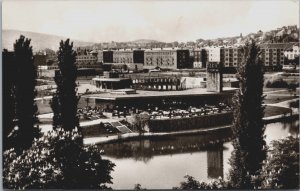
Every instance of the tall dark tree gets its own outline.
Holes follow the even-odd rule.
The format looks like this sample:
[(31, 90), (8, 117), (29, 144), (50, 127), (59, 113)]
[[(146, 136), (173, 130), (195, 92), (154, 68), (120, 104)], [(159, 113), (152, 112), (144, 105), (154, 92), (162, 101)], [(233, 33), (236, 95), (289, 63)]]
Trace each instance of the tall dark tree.
[(37, 70), (34, 65), (34, 61), (32, 49), (30, 45), (30, 40), (21, 35), (19, 39), (15, 42), (14, 46), (15, 62), (15, 91), (16, 101), (15, 99), (16, 107), (16, 124), (18, 128), (17, 139), (15, 147), (16, 147), (17, 151), (21, 151), (30, 147), (34, 138), (38, 136), (38, 128), (34, 126), (37, 121), (37, 107), (34, 99), (37, 93), (35, 89), (36, 84)]
[(264, 139), (264, 133), (265, 129), (263, 121), (264, 112), (263, 101), (263, 87), (264, 75), (263, 66), (259, 56), (259, 49), (253, 40), (252, 42), (246, 44), (243, 50), (244, 56), (237, 75), (239, 80), (239, 89), (233, 98), (234, 108), (234, 112), (233, 135), (234, 133), (233, 145), (234, 149), (230, 160), (231, 168), (229, 174), (231, 183), (234, 188), (245, 189), (251, 189), (250, 176), (253, 175), (257, 175), (262, 166), (262, 162), (266, 157), (266, 151), (265, 147), (266, 143)]
[(5, 49), (2, 54), (3, 62), (3, 115), (3, 147), (3, 151), (4, 151), (12, 147), (11, 142), (12, 144), (12, 138), (13, 138), (11, 133), (13, 132), (15, 115), (15, 76), (14, 69), (15, 67), (14, 54), (13, 52), (9, 52)]
[(58, 55), (58, 63), (59, 71), (55, 75), (55, 80), (57, 87), (56, 93), (53, 97), (51, 105), (54, 113), (53, 124), (54, 128), (61, 127), (66, 130), (71, 130), (75, 128), (75, 127), (79, 127), (79, 119), (77, 113), (77, 109), (78, 99), (76, 87), (77, 69), (75, 62), (76, 60), (76, 54), (73, 48), (73, 43), (70, 43), (70, 41), (68, 38), (65, 42), (61, 40)]

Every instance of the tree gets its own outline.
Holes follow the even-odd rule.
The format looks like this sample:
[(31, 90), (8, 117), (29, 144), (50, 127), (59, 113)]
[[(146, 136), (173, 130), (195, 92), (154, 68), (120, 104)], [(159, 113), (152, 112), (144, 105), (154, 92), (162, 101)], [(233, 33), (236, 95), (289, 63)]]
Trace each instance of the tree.
[(265, 129), (263, 121), (264, 112), (263, 101), (263, 85), (264, 77), (263, 66), (259, 56), (259, 49), (253, 40), (251, 43), (247, 42), (243, 50), (244, 55), (242, 63), (238, 70), (239, 88), (233, 99), (234, 109), (234, 120), (232, 129), (234, 134), (233, 145), (234, 149), (230, 160), (231, 168), (229, 174), (229, 178), (233, 187), (239, 189), (248, 189), (253, 188), (250, 181), (250, 177), (257, 175), (262, 166), (262, 162), (266, 157), (266, 148), (265, 150), (266, 143), (264, 139), (264, 133)]
[(15, 145), (17, 152), (21, 152), (21, 151), (30, 147), (34, 138), (38, 136), (38, 130), (40, 129), (33, 127), (37, 121), (37, 107), (34, 99), (37, 93), (35, 89), (37, 73), (36, 67), (34, 65), (34, 60), (32, 51), (32, 47), (30, 45), (30, 40), (21, 35), (19, 39), (14, 43), (15, 64), (16, 65), (14, 78), (15, 77), (16, 115), (16, 123), (18, 130)]
[(15, 123), (14, 125), (15, 115), (15, 80), (15, 67), (14, 54), (13, 52), (9, 52), (5, 49), (2, 54), (3, 58), (3, 112), (3, 143), (3, 149), (4, 151), (12, 147), (12, 136), (10, 135), (13, 130)]
[(200, 182), (198, 181), (193, 177), (189, 175), (185, 175), (184, 177), (186, 180), (180, 183), (180, 187), (175, 187), (172, 189), (189, 190), (210, 190), (225, 189), (229, 189), (231, 188), (229, 184), (220, 178), (207, 183), (202, 181)]
[(3, 179), (3, 184), (4, 188), (13, 189), (96, 189), (107, 188), (106, 183), (112, 183), (112, 178), (110, 174), (115, 165), (110, 161), (102, 158), (100, 149), (95, 146), (82, 146), (82, 135), (75, 129), (71, 131), (65, 131), (61, 129), (57, 129), (48, 132), (38, 139), (35, 139), (31, 147), (19, 156), (16, 155), (13, 149), (8, 150), (4, 152)]
[(61, 127), (66, 130), (71, 130), (78, 126), (79, 129), (79, 118), (77, 114), (77, 106), (79, 98), (77, 95), (76, 83), (77, 73), (77, 68), (75, 63), (76, 59), (76, 54), (73, 48), (73, 43), (70, 44), (70, 40), (68, 38), (65, 42), (61, 41), (58, 54), (58, 62), (59, 70), (55, 76), (54, 80), (55, 80), (57, 87), (56, 93), (53, 97), (51, 106), (54, 113), (53, 120), (53, 128)]
[(273, 141), (270, 148), (268, 157), (264, 163), (263, 168), (261, 171), (261, 178), (263, 179), (262, 186), (263, 189), (299, 189), (299, 137), (295, 138), (291, 136), (284, 139)]

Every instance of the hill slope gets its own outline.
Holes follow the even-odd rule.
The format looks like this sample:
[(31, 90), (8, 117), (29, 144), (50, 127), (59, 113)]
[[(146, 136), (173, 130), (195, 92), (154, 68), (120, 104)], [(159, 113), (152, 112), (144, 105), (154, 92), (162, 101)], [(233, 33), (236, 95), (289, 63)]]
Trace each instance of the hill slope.
[[(33, 48), (34, 51), (43, 50), (47, 48), (54, 50), (58, 50), (60, 40), (65, 40), (68, 38), (59, 36), (46, 34), (40, 33), (31, 32), (15, 30), (2, 30), (2, 48), (5, 49), (12, 50), (13, 48), (13, 44), (15, 43), (16, 39), (18, 39), (21, 34), (25, 36), (26, 38), (30, 38), (31, 40), (31, 44)], [(80, 41), (70, 39), (74, 42), (74, 46), (90, 46), (94, 44), (94, 43)]]

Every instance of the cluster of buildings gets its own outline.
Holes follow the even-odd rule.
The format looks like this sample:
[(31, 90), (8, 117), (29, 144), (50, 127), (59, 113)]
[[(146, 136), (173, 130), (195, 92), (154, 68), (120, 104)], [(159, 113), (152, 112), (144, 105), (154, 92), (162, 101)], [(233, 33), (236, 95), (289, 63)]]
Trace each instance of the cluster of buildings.
[[(156, 68), (173, 70), (180, 69), (195, 69), (211, 67), (215, 65), (219, 65), (226, 69), (236, 69), (242, 61), (243, 57), (243, 50), (242, 46), (217, 46), (213, 47), (211, 46), (198, 49), (155, 48), (153, 49), (128, 49), (106, 50), (77, 50), (76, 62), (79, 69), (103, 69), (104, 65), (117, 65), (121, 66), (128, 65), (128, 69), (138, 71), (145, 70), (158, 69)], [(268, 69), (280, 69), (285, 63), (297, 62), (297, 58), (299, 58), (300, 51), (298, 43), (268, 43), (266, 44), (260, 44), (261, 53), (261, 57), (265, 67)], [(57, 69), (57, 58), (55, 61), (53, 55), (37, 54), (35, 57), (35, 66), (47, 66), (47, 69)]]

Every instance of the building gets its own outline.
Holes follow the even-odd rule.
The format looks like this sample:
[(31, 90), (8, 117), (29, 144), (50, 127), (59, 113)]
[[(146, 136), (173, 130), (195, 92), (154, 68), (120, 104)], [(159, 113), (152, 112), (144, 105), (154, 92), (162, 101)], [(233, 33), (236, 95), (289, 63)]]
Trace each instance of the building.
[(144, 68), (147, 69), (152, 69), (157, 67), (165, 69), (177, 69), (188, 68), (189, 62), (189, 50), (175, 49), (149, 49), (144, 51)]
[(116, 51), (113, 51), (113, 63), (134, 63), (133, 54), (133, 50), (120, 50)]
[(297, 57), (299, 58), (300, 51), (300, 47), (297, 45), (291, 45), (293, 46), (289, 48), (284, 51), (284, 56), (289, 60), (293, 60)]
[(242, 60), (243, 55), (242, 50), (240, 47), (225, 47), (221, 48), (221, 62), (225, 68), (230, 68), (234, 67), (234, 68), (238, 67)]
[[(222, 84), (222, 80), (223, 78), (222, 73), (222, 69), (223, 63), (222, 65), (222, 60), (224, 60), (224, 54), (221, 48), (222, 47), (211, 47), (207, 48), (208, 55), (207, 74), (207, 91), (218, 92), (222, 92), (223, 89)], [(221, 53), (222, 51), (222, 55)]]
[(98, 50), (97, 58), (97, 62), (102, 63), (103, 63), (103, 50)]
[(144, 64), (144, 50), (134, 50), (133, 53), (133, 63), (139, 64), (137, 63)]
[(207, 58), (207, 53), (206, 49), (194, 49), (190, 51), (191, 56), (193, 60), (192, 63), (193, 61), (193, 68), (206, 68)]
[(118, 74), (119, 73), (108, 72), (104, 72), (104, 76), (100, 77), (93, 78), (92, 80), (96, 87), (103, 91), (109, 91), (121, 89), (130, 89), (132, 85), (132, 80), (128, 78), (120, 78)]
[(283, 66), (284, 62), (284, 50), (285, 50), (291, 45), (288, 43), (265, 43), (267, 44), (262, 44), (260, 45), (261, 53), (261, 58), (263, 62), (266, 69), (279, 69)]
[[(102, 63), (113, 63), (113, 51), (109, 50), (105, 50), (101, 53), (103, 53), (102, 56), (102, 60), (103, 58)], [(99, 58), (98, 59), (99, 61)]]
[(215, 63), (220, 63), (221, 61), (221, 47), (208, 47), (210, 48), (206, 48), (206, 49), (208, 53), (208, 62), (212, 64)]
[(95, 56), (91, 54), (84, 55), (84, 54), (82, 55), (77, 55), (76, 58), (76, 64), (78, 68), (98, 68), (99, 66), (97, 64), (97, 56)]

